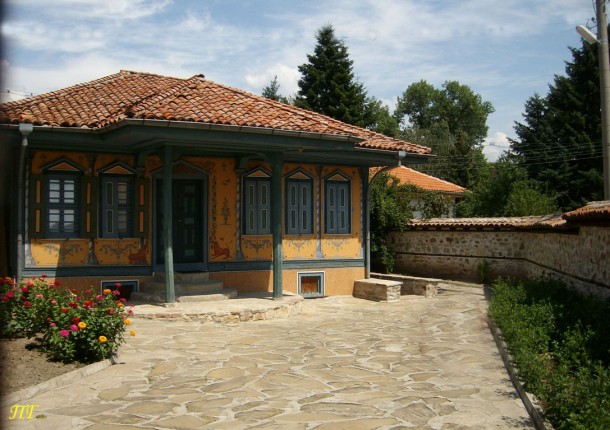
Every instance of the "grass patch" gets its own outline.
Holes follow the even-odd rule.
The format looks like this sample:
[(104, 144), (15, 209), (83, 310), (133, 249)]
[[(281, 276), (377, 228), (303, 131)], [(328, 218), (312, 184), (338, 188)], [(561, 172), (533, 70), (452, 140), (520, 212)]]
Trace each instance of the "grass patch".
[(534, 394), (540, 401), (548, 418), (556, 429), (610, 429), (610, 300), (603, 300), (596, 297), (582, 295), (557, 282), (528, 281), (500, 278), (493, 283), (489, 315), (500, 329), (509, 348), (526, 390)]

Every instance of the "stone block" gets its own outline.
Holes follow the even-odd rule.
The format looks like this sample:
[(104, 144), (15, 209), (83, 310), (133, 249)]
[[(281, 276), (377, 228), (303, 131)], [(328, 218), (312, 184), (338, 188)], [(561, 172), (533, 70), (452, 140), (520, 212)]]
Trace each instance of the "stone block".
[(382, 279), (363, 279), (361, 280), (355, 280), (354, 285), (353, 296), (359, 298), (376, 301), (382, 301), (391, 302), (400, 300), (402, 282)]

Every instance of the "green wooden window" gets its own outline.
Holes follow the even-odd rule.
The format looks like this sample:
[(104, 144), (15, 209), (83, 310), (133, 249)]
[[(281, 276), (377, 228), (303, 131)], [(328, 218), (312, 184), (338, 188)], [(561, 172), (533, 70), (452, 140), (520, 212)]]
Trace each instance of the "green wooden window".
[(46, 187), (47, 193), (46, 218), (47, 236), (51, 238), (70, 238), (79, 236), (80, 220), (80, 176), (75, 174), (49, 174), (46, 179)]
[(286, 202), (285, 219), (285, 232), (288, 234), (309, 234), (313, 233), (313, 189), (312, 180), (294, 179), (287, 179), (286, 183), (285, 198)]
[(133, 228), (134, 210), (133, 197), (134, 193), (133, 186), (133, 178), (124, 176), (104, 176), (101, 180), (101, 203), (100, 207), (101, 231), (100, 237), (107, 238), (114, 238), (133, 237)]
[(343, 180), (326, 180), (325, 187), (325, 233), (332, 234), (349, 234), (351, 231), (351, 224), (350, 209), (351, 205), (350, 198), (350, 182), (347, 179)]
[(271, 183), (270, 178), (265, 178), (258, 177), (254, 178), (244, 178), (244, 208), (243, 212), (244, 218), (244, 234), (253, 235), (257, 235), (270, 234), (271, 231), (270, 220), (271, 210), (270, 193)]

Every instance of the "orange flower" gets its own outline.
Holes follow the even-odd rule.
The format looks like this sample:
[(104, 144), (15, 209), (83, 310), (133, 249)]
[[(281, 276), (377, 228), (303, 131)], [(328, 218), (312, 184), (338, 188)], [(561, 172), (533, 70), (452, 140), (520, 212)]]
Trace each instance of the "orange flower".
[(131, 323), (130, 319), (125, 319), (124, 322), (125, 325), (131, 325)]
[(111, 290), (109, 289), (104, 289), (103, 292), (103, 294), (111, 294)]
[(107, 342), (107, 338), (105, 336), (101, 335), (98, 339), (100, 343), (105, 343)]
[(136, 336), (136, 332), (133, 330), (130, 331), (130, 336)]
[(87, 326), (88, 325), (84, 322), (82, 321), (78, 323), (79, 330), (80, 329), (85, 329)]

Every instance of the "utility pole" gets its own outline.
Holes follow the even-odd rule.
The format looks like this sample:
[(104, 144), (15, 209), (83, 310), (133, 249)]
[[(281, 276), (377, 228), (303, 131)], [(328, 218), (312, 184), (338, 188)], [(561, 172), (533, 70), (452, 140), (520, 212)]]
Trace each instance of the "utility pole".
[(602, 136), (604, 192), (604, 200), (610, 200), (610, 69), (610, 62), (608, 42), (608, 35), (605, 4), (607, 0), (596, 0), (596, 9), (597, 37), (587, 27), (580, 25), (576, 27), (577, 31), (585, 41), (591, 44), (598, 43), (599, 74), (600, 78), (601, 110)]
[(605, 4), (607, 0), (596, 0), (597, 39), (598, 43), (600, 83), (601, 103), (603, 161), (604, 189), (604, 200), (610, 200), (610, 100), (610, 61), (608, 43), (608, 35)]

